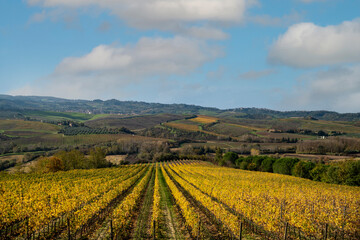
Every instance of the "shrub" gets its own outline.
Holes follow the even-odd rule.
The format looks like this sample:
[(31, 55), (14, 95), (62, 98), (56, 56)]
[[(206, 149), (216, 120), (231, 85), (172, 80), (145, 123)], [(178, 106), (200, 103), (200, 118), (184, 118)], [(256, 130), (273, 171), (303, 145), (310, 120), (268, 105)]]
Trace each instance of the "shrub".
[(242, 161), (239, 166), (240, 169), (247, 170), (248, 169), (248, 165), (249, 163), (245, 161)]
[(225, 161), (229, 161), (234, 164), (235, 164), (235, 163), (238, 158), (238, 154), (237, 154), (233, 152), (228, 152), (223, 155), (223, 160)]
[(56, 157), (51, 157), (47, 159), (49, 160), (48, 161), (46, 167), (48, 172), (55, 172), (64, 170), (64, 165), (61, 159), (60, 159)]
[(298, 159), (290, 158), (279, 158), (281, 159), (277, 159), (273, 165), (273, 172), (276, 173), (288, 175), (291, 175), (292, 169), (297, 162), (299, 161)]
[(319, 163), (320, 164), (316, 164), (316, 165), (310, 172), (311, 179), (315, 181), (324, 181), (324, 174), (326, 173), (328, 166), (327, 166), (323, 164)]
[(260, 167), (260, 171), (267, 172), (273, 172), (273, 165), (276, 160), (276, 159), (268, 157), (267, 158), (263, 160)]
[(346, 178), (344, 184), (354, 186), (360, 186), (360, 161), (348, 161), (346, 165)]
[(302, 161), (300, 161), (296, 163), (292, 171), (292, 175), (298, 177), (310, 179), (312, 179), (312, 177), (310, 173), (313, 168), (315, 167), (315, 163)]
[(251, 161), (255, 166), (254, 170), (260, 170), (260, 167), (264, 159), (268, 157), (265, 156), (252, 156), (248, 158), (251, 158)]
[(255, 171), (256, 169), (256, 164), (254, 163), (249, 163), (247, 167), (247, 169), (251, 171)]

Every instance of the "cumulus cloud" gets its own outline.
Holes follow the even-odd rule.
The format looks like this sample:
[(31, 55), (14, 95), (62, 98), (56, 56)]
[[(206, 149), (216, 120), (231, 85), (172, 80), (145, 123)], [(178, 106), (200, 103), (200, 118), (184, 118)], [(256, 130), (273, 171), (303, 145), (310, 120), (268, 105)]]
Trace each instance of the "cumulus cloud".
[[(258, 0), (165, 0), (149, 0), (145, 1), (139, 0), (104, 0), (100, 1), (96, 0), (27, 0), (28, 4), (41, 6), (45, 8), (58, 8), (75, 9), (95, 7), (108, 11), (112, 14), (123, 20), (131, 26), (140, 29), (157, 29), (175, 32), (180, 28), (188, 27), (190, 32), (194, 30), (194, 25), (205, 24), (232, 24), (242, 22), (246, 9), (255, 4)], [(201, 37), (207, 36), (212, 39), (223, 39), (224, 35), (221, 31), (207, 28), (199, 28)], [(37, 15), (32, 18), (37, 18), (42, 17)]]
[(304, 68), (325, 65), (331, 65), (335, 64), (360, 62), (360, 19), (356, 19), (352, 21), (346, 21), (338, 25), (332, 25), (324, 27), (316, 25), (312, 23), (302, 23), (296, 24), (290, 27), (285, 34), (281, 35), (273, 45), (269, 52), (268, 59), (271, 63), (280, 64), (296, 67)]
[(250, 71), (243, 73), (238, 76), (239, 79), (248, 80), (257, 80), (257, 79), (265, 77), (276, 73), (276, 70), (272, 69), (264, 69), (266, 70), (256, 71)]
[(86, 55), (78, 57), (69, 57), (62, 60), (51, 75), (40, 81), (32, 87), (27, 86), (22, 89), (15, 90), (13, 94), (27, 94), (45, 95), (43, 94), (65, 97), (72, 97), (77, 96), (85, 98), (92, 96), (102, 97), (104, 94), (113, 95), (123, 91), (128, 86), (134, 84), (140, 84), (145, 81), (150, 81), (155, 78), (189, 74), (194, 71), (205, 63), (214, 59), (222, 55), (222, 50), (216, 47), (209, 45), (202, 41), (181, 37), (175, 37), (173, 38), (143, 38), (133, 45), (118, 46), (112, 45), (99, 45)]
[(320, 109), (335, 110), (341, 112), (360, 112), (359, 101), (360, 103), (360, 64), (352, 66), (331, 68), (331, 69), (306, 76), (302, 78), (292, 95), (285, 98), (285, 105), (289, 108), (294, 109), (294, 107), (298, 109)]

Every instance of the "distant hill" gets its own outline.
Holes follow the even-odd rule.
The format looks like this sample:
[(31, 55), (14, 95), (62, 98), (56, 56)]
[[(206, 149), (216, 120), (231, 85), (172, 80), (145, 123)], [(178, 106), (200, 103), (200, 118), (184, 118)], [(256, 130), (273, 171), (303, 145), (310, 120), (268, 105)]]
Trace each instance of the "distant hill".
[(221, 110), (214, 108), (207, 108), (193, 105), (179, 104), (169, 104), (151, 103), (132, 101), (120, 101), (113, 99), (104, 101), (100, 100), (95, 100), (91, 101), (85, 100), (72, 100), (50, 97), (26, 96), (18, 96), (0, 95), (0, 111), (19, 111), (26, 110), (47, 111), (70, 112), (76, 112), (98, 114), (138, 114), (136, 115), (147, 114), (169, 113), (178, 114), (193, 114), (199, 113), (202, 111), (208, 111), (214, 113), (220, 113)]
[(150, 103), (134, 101), (121, 101), (113, 99), (104, 101), (102, 100), (73, 100), (51, 97), (29, 96), (20, 96), (0, 95), (0, 118), (13, 118), (17, 116), (22, 116), (24, 112), (33, 111), (71, 112), (98, 114), (128, 114), (138, 115), (166, 113), (171, 114), (201, 114), (217, 116), (256, 119), (284, 118), (297, 117), (310, 119), (314, 119), (338, 121), (360, 121), (360, 113), (348, 113), (342, 114), (330, 111), (278, 111), (260, 108), (248, 108), (222, 109), (183, 104), (170, 104)]

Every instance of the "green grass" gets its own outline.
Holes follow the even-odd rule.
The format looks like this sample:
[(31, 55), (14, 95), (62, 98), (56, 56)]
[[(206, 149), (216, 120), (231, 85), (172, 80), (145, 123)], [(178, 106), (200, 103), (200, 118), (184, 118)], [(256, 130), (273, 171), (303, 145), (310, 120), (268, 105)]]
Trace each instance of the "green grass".
[(150, 237), (148, 233), (149, 227), (149, 220), (151, 220), (151, 211), (153, 200), (154, 185), (155, 179), (155, 169), (154, 169), (148, 186), (145, 195), (143, 204), (141, 208), (137, 217), (137, 220), (136, 225), (134, 230), (133, 239), (145, 239)]
[(41, 111), (26, 111), (22, 114), (28, 117), (40, 120), (49, 121), (57, 121), (70, 120), (83, 122), (91, 119), (95, 117), (100, 117), (104, 116), (103, 114), (99, 116), (93, 114), (89, 114), (72, 112), (61, 112)]
[[(176, 212), (176, 208), (175, 201), (166, 183), (165, 179), (161, 170), (159, 172), (158, 170), (160, 192), (161, 196), (160, 205), (162, 209), (163, 214), (164, 213), (168, 210), (169, 218), (171, 219), (164, 219), (165, 223), (169, 220), (170, 220), (167, 225), (162, 224), (165, 228), (166, 229), (162, 229), (163, 234), (165, 234), (169, 236), (164, 236), (164, 239), (177, 239), (181, 240), (186, 238), (184, 236), (185, 234), (181, 232), (180, 223), (178, 216)], [(174, 235), (171, 235), (171, 230), (167, 228), (170, 223), (173, 227)]]

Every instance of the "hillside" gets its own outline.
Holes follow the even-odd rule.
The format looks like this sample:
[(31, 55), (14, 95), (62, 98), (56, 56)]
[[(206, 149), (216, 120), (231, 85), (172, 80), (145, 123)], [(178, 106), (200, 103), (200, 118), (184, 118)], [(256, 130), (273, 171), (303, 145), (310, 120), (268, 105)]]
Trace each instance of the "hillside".
[[(0, 95), (0, 118), (15, 118), (24, 119), (28, 117), (32, 118), (41, 115), (53, 115), (56, 117), (62, 117), (66, 119), (81, 120), (90, 120), (96, 115), (100, 114), (131, 115), (158, 114), (162, 113), (173, 114), (201, 114), (222, 117), (256, 119), (289, 118), (303, 117), (311, 119), (316, 119), (332, 121), (360, 121), (360, 113), (347, 113), (343, 114), (330, 111), (278, 111), (260, 108), (246, 108), (222, 109), (183, 104), (170, 104), (150, 103), (134, 101), (121, 101), (113, 99), (104, 101), (102, 100), (73, 100), (50, 97), (28, 96), (20, 96)], [(60, 116), (55, 112), (63, 112)], [(80, 113), (75, 116), (74, 113)]]

